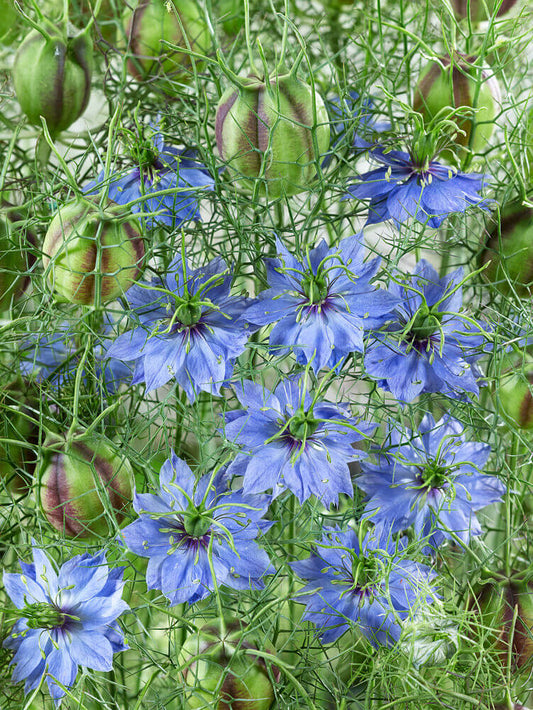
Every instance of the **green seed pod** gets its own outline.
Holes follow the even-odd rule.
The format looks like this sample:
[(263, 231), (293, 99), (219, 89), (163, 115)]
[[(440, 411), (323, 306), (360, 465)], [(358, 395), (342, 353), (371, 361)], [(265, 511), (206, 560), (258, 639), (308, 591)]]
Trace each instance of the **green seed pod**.
[(533, 357), (529, 356), (522, 365), (501, 376), (496, 390), (504, 416), (515, 426), (527, 430), (533, 429)]
[(518, 206), (507, 208), (502, 214), (500, 230), (496, 227), (489, 235), (485, 248), (481, 254), (481, 265), (489, 264), (482, 273), (486, 279), (497, 287), (500, 292), (506, 295), (516, 294), (521, 297), (533, 296), (533, 209)]
[(14, 0), (0, 0), (0, 44), (10, 44), (16, 36), (16, 28), (18, 21), (19, 15), (14, 6)]
[(16, 383), (11, 383), (2, 392), (0, 399), (0, 477), (12, 493), (19, 494), (27, 491), (29, 482), (34, 472), (37, 459), (34, 447), (38, 442), (39, 428), (35, 414), (32, 410), (30, 401), (21, 391)]
[(29, 279), (26, 274), (27, 264), (26, 257), (19, 240), (20, 235), (7, 218), (0, 214), (0, 313), (10, 308), (11, 302), (21, 294)]
[(69, 537), (107, 536), (114, 533), (109, 524), (109, 511), (119, 523), (132, 500), (133, 470), (128, 460), (124, 458), (109, 440), (93, 436), (83, 439), (74, 441), (69, 445), (66, 441), (57, 443), (47, 451), (40, 465), (39, 478), (39, 493), (42, 509), (49, 523), (58, 531)]
[(213, 7), (216, 13), (218, 19), (225, 33), (230, 36), (234, 36), (238, 34), (240, 30), (244, 27), (244, 6), (241, 0), (219, 0), (213, 3)]
[(468, 12), (473, 23), (481, 22), (489, 19), (494, 15), (495, 7), (500, 6), (495, 16), (500, 17), (504, 15), (516, 4), (516, 0), (503, 0), (500, 5), (500, 0), (452, 0), (452, 6), (458, 19), (468, 18)]
[(114, 204), (103, 210), (88, 202), (74, 201), (62, 207), (54, 217), (47, 232), (43, 246), (43, 265), (47, 273), (49, 285), (62, 299), (82, 305), (93, 305), (97, 296), (102, 304), (119, 297), (140, 275), (144, 258), (144, 246), (139, 229), (139, 222), (131, 215), (124, 219), (124, 208)]
[(216, 622), (205, 626), (198, 632), (188, 637), (180, 651), (179, 660), (183, 680), (187, 688), (183, 707), (189, 710), (266, 710), (272, 707), (275, 698), (272, 680), (279, 680), (279, 671), (273, 666), (270, 673), (263, 657), (254, 656), (253, 650), (264, 649), (264, 644), (258, 645), (238, 622), (228, 623), (224, 633)]
[[(439, 61), (428, 64), (422, 71), (414, 93), (413, 108), (423, 116), (427, 123), (446, 107), (458, 108), (467, 107), (476, 108), (475, 117), (456, 117), (455, 122), (460, 131), (455, 138), (455, 143), (461, 146), (469, 146), (475, 153), (485, 149), (494, 129), (494, 121), (501, 99), (499, 84), (493, 75), (482, 69), (481, 74), (479, 92), (476, 100), (478, 69), (473, 66), (474, 57), (455, 56), (453, 62), (449, 56), (443, 56)], [(470, 145), (474, 124), (475, 131)]]
[(53, 24), (47, 22), (43, 28), (48, 34), (47, 38), (37, 31), (31, 31), (18, 50), (15, 59), (13, 70), (13, 80), (16, 94), (22, 110), (32, 125), (41, 126), (41, 116), (45, 117), (51, 137), (55, 136), (68, 127), (82, 115), (88, 103), (90, 94), (93, 59), (92, 40), (85, 34), (80, 34), (76, 28), (69, 26), (67, 36), (63, 35)]
[(255, 77), (242, 79), (242, 88), (229, 87), (218, 103), (215, 126), (217, 146), (221, 157), (242, 180), (243, 187), (252, 188), (254, 179), (263, 178), (269, 196), (275, 198), (284, 195), (297, 194), (309, 188), (317, 173), (317, 162), (329, 146), (330, 131), (328, 115), (322, 97), (308, 85), (290, 74), (273, 78), (266, 81)]
[(500, 658), (503, 668), (507, 668), (509, 657), (512, 670), (529, 670), (533, 656), (533, 584), (519, 579), (507, 579), (502, 577), (499, 581), (491, 581), (483, 585), (472, 602), (472, 609), (481, 613), (481, 621), (476, 619), (475, 627), (483, 628), (483, 636), (486, 647), (491, 648)]
[[(170, 78), (184, 81), (192, 68), (188, 54), (178, 50), (182, 48), (205, 55), (211, 45), (209, 29), (195, 0), (140, 0), (135, 10), (127, 12), (125, 16), (125, 26), (129, 49), (134, 58), (128, 61), (128, 69), (133, 76), (139, 79), (143, 79), (156, 75), (165, 75)], [(176, 49), (169, 48), (161, 42), (170, 42)]]

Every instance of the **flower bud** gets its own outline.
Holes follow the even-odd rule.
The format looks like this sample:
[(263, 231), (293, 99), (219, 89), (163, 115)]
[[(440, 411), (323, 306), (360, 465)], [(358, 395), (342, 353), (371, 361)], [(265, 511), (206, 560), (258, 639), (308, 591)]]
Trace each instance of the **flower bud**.
[[(134, 58), (128, 61), (128, 69), (133, 76), (141, 80), (152, 75), (164, 75), (183, 81), (192, 67), (189, 55), (178, 48), (182, 48), (205, 55), (211, 44), (208, 25), (203, 18), (198, 6), (194, 0), (181, 0), (177, 2), (170, 0), (140, 0), (135, 10), (125, 15), (125, 26), (129, 49)], [(175, 48), (170, 49), (164, 42), (171, 43)]]
[(499, 382), (497, 392), (503, 414), (514, 425), (522, 429), (528, 430), (533, 429), (533, 357), (528, 357), (521, 368), (514, 369), (510, 372), (502, 375)]
[(92, 40), (85, 34), (81, 34), (70, 25), (66, 35), (51, 23), (47, 23), (42, 27), (47, 33), (47, 37), (37, 31), (31, 31), (16, 53), (13, 71), (13, 79), (16, 95), (22, 109), (31, 124), (41, 127), (41, 115), (45, 118), (52, 138), (68, 127), (82, 115), (88, 103), (90, 94), (93, 59)]
[(233, 171), (241, 177), (246, 187), (252, 187), (254, 179), (260, 178), (265, 181), (268, 194), (271, 198), (299, 193), (307, 189), (317, 174), (316, 163), (328, 148), (330, 132), (328, 116), (323, 100), (311, 87), (291, 75), (283, 75), (265, 81), (255, 77), (243, 79), (241, 88), (230, 87), (221, 98), (217, 108), (215, 130), (219, 153)]
[(118, 523), (123, 519), (125, 510), (132, 500), (133, 472), (129, 461), (122, 456), (109, 440), (94, 435), (81, 440), (75, 440), (69, 444), (65, 441), (50, 447), (42, 460), (39, 474), (40, 486), (39, 492), (42, 509), (49, 523), (58, 531), (69, 537), (107, 536), (114, 533), (108, 522), (110, 508)]
[(501, 293), (508, 295), (515, 293), (521, 297), (533, 295), (533, 209), (514, 206), (503, 211), (499, 230), (497, 225), (490, 234), (484, 250), (481, 255), (481, 265), (489, 264), (483, 272), (485, 278), (496, 286)]
[(274, 692), (272, 681), (279, 681), (279, 671), (274, 667), (268, 667), (264, 658), (254, 655), (254, 650), (264, 649), (264, 644), (257, 644), (238, 622), (228, 623), (224, 632), (216, 622), (205, 626), (198, 632), (188, 637), (180, 652), (179, 663), (183, 680), (186, 686), (184, 707), (188, 710), (268, 710), (274, 702)]
[(106, 303), (121, 295), (140, 275), (144, 258), (144, 246), (137, 220), (131, 215), (123, 219), (124, 208), (115, 204), (102, 210), (90, 202), (74, 201), (62, 207), (54, 217), (47, 232), (43, 246), (43, 265), (46, 270), (50, 287), (62, 298), (73, 303), (92, 305), (98, 297), (101, 303)]
[(472, 609), (481, 613), (481, 620), (476, 619), (476, 626), (483, 629), (482, 633), (484, 640), (498, 655), (504, 668), (508, 667), (508, 658), (513, 669), (529, 668), (533, 652), (533, 583), (524, 581), (518, 577), (505, 578), (497, 574), (498, 579), (483, 584), (472, 603)]
[(508, 12), (515, 4), (517, 0), (452, 0), (451, 4), (458, 19), (467, 18), (470, 13), (471, 22), (480, 22), (491, 19), (489, 18), (494, 15), (494, 10), (499, 7), (495, 17), (500, 17)]
[[(469, 107), (475, 109), (475, 117), (458, 117), (454, 119), (459, 131), (454, 142), (461, 146), (468, 146), (475, 152), (485, 149), (494, 128), (494, 118), (498, 111), (498, 106), (501, 100), (499, 85), (494, 76), (481, 69), (479, 92), (476, 99), (479, 72), (478, 68), (473, 66), (475, 58), (456, 55), (453, 60), (448, 56), (441, 57), (439, 61), (428, 64), (422, 71), (414, 93), (413, 109), (422, 114), (427, 123), (446, 107), (458, 108)], [(471, 141), (474, 125), (475, 131)]]

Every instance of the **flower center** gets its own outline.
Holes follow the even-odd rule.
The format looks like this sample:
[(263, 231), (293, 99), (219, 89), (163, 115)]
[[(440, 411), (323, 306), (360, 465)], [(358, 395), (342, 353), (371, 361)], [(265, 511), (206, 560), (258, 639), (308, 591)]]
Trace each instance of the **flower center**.
[(417, 341), (421, 341), (426, 340), (437, 331), (439, 330), (442, 317), (440, 313), (433, 311), (424, 304), (419, 308), (411, 325), (409, 331), (409, 339)]
[(39, 602), (23, 607), (22, 614), (27, 620), (27, 626), (32, 629), (43, 628), (48, 629), (61, 628), (69, 621), (79, 621), (79, 618), (70, 614), (64, 612), (56, 606), (52, 604), (44, 602)]
[(380, 565), (378, 560), (374, 554), (370, 554), (367, 556), (353, 557), (352, 565), (353, 589), (364, 590), (375, 586), (378, 582), (380, 574)]
[(424, 485), (428, 488), (442, 488), (448, 479), (449, 469), (446, 467), (439, 464), (434, 460), (429, 460), (421, 471), (420, 477)]
[(307, 439), (313, 435), (321, 422), (313, 417), (313, 411), (311, 410), (306, 412), (301, 407), (289, 420), (288, 427), (289, 433), (294, 439), (301, 440)]
[(308, 273), (302, 278), (301, 285), (303, 292), (307, 298), (310, 305), (317, 305), (323, 302), (328, 296), (329, 285), (327, 279), (321, 274)]
[(183, 523), (185, 532), (191, 537), (196, 538), (202, 538), (210, 529), (212, 521), (210, 517), (194, 506), (190, 506), (183, 515)]
[(176, 309), (174, 316), (174, 319), (185, 326), (191, 326), (195, 324), (200, 320), (202, 313), (202, 307), (193, 299), (181, 302)]

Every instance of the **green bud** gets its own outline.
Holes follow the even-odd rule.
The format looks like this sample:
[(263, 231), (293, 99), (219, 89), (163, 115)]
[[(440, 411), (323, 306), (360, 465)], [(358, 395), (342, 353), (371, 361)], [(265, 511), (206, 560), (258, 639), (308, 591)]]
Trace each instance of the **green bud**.
[(500, 229), (496, 226), (490, 233), (484, 250), (481, 255), (481, 265), (489, 264), (483, 272), (484, 277), (496, 287), (503, 295), (510, 295), (514, 293), (521, 297), (533, 296), (533, 210), (515, 205), (503, 211)]
[(49, 132), (53, 137), (68, 127), (83, 114), (90, 96), (93, 57), (92, 40), (85, 34), (79, 34), (77, 29), (69, 25), (67, 33), (63, 33), (51, 23), (47, 22), (42, 29), (48, 33), (48, 38), (37, 31), (30, 32), (18, 50), (15, 59), (13, 70), (13, 79), (16, 95), (22, 109), (31, 124), (41, 127), (41, 115), (46, 119)]
[(47, 232), (43, 246), (43, 266), (47, 271), (48, 283), (59, 298), (78, 304), (93, 305), (98, 294), (101, 303), (106, 303), (118, 297), (140, 276), (144, 259), (144, 246), (137, 220), (132, 216), (123, 221), (124, 208), (114, 204), (102, 210), (89, 202), (73, 201), (61, 208), (54, 217)]
[(254, 640), (238, 622), (228, 623), (224, 633), (218, 624), (206, 625), (198, 632), (188, 637), (181, 650), (178, 661), (186, 688), (184, 707), (189, 710), (268, 710), (272, 707), (275, 698), (272, 682), (279, 680), (279, 671), (273, 666), (268, 667), (265, 659), (254, 655), (253, 651), (259, 649), (272, 653), (265, 645)]
[(133, 470), (128, 460), (124, 458), (109, 440), (95, 436), (90, 436), (85, 439), (56, 445), (50, 448), (42, 459), (39, 472), (39, 493), (42, 509), (48, 521), (54, 528), (68, 537), (108, 536), (115, 531), (109, 527), (107, 511), (112, 511), (118, 523), (122, 520), (126, 509), (132, 500)]
[[(126, 12), (124, 20), (129, 50), (134, 57), (128, 61), (128, 69), (133, 76), (140, 79), (161, 75), (180, 81), (185, 81), (193, 68), (188, 54), (179, 49), (183, 48), (201, 54), (206, 54), (211, 45), (209, 29), (195, 0), (140, 0), (135, 10)], [(168, 42), (175, 46), (171, 49), (161, 42)]]
[(230, 36), (234, 36), (238, 34), (240, 30), (244, 27), (244, 6), (241, 0), (219, 0), (216, 6), (218, 20), (226, 34)]
[[(432, 62), (423, 69), (414, 92), (413, 108), (422, 115), (425, 121), (429, 122), (446, 107), (458, 108), (469, 107), (476, 109), (475, 117), (458, 117), (454, 119), (458, 129), (464, 133), (458, 132), (454, 143), (459, 146), (469, 146), (474, 153), (485, 150), (494, 128), (494, 118), (497, 114), (501, 98), (498, 82), (493, 75), (484, 70), (479, 73), (479, 69), (473, 66), (476, 57), (466, 57), (462, 55), (455, 55), (453, 60), (448, 56), (441, 57), (438, 62)], [(480, 82), (479, 92), (475, 101), (478, 82)], [(475, 131), (471, 142), (471, 136), (475, 125)], [(447, 158), (447, 152), (441, 153)]]
[[(223, 95), (218, 104), (215, 127), (217, 144), (220, 155), (238, 177), (242, 186), (252, 189), (255, 179), (262, 177), (270, 197), (297, 194), (309, 188), (317, 173), (316, 163), (328, 148), (330, 132), (328, 115), (322, 99), (311, 87), (291, 75), (283, 75), (265, 81), (254, 77), (242, 80), (243, 86), (239, 88), (230, 87)], [(317, 151), (315, 151), (313, 136), (316, 140)], [(315, 103), (316, 115), (312, 109)]]
[(533, 357), (529, 356), (521, 366), (501, 376), (496, 391), (504, 415), (513, 425), (526, 430), (533, 429)]

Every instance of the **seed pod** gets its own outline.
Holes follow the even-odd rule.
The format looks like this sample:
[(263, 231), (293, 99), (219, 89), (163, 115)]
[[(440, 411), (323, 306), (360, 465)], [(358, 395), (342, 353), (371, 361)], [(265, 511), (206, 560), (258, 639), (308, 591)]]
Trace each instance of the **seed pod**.
[[(480, 87), (476, 98), (478, 70), (474, 65), (475, 57), (454, 56), (453, 65), (450, 56), (443, 56), (439, 61), (428, 64), (422, 71), (414, 93), (413, 107), (428, 122), (446, 107), (470, 107), (476, 109), (475, 117), (458, 117), (454, 119), (457, 126), (463, 133), (458, 133), (455, 139), (456, 145), (469, 146), (475, 152), (485, 149), (494, 128), (494, 118), (501, 100), (499, 85), (494, 76), (485, 70), (481, 70)], [(475, 124), (475, 132), (470, 146), (470, 139)]]
[(514, 425), (522, 429), (528, 430), (533, 429), (533, 357), (528, 357), (521, 368), (517, 368), (508, 373), (502, 375), (498, 384), (497, 392), (503, 414)]
[(69, 25), (67, 36), (52, 24), (47, 22), (43, 27), (48, 33), (47, 38), (37, 31), (32, 31), (21, 45), (16, 54), (13, 70), (13, 80), (16, 94), (22, 110), (32, 125), (41, 126), (41, 115), (46, 119), (48, 129), (52, 137), (69, 127), (74, 121), (82, 115), (88, 103), (90, 94), (93, 57), (92, 40), (85, 34), (80, 35), (77, 29)]
[(39, 475), (40, 486), (39, 491), (41, 506), (48, 521), (55, 529), (69, 537), (107, 536), (114, 533), (109, 527), (107, 511), (112, 510), (117, 522), (123, 519), (125, 510), (132, 501), (133, 472), (129, 461), (123, 457), (109, 440), (92, 436), (82, 440), (76, 440), (71, 443), (58, 443), (47, 452), (41, 463)]
[(236, 36), (244, 25), (244, 4), (239, 0), (219, 0), (214, 6), (216, 9), (217, 17), (225, 33), (230, 36)]
[(271, 198), (299, 193), (307, 189), (317, 174), (317, 161), (328, 149), (330, 133), (328, 114), (322, 99), (311, 87), (290, 74), (272, 78), (266, 81), (253, 76), (242, 80), (242, 87), (228, 89), (221, 98), (217, 108), (215, 129), (218, 149), (221, 157), (236, 174), (240, 176), (245, 187), (252, 187), (254, 179), (260, 178), (264, 180), (268, 194)]
[(279, 681), (279, 672), (275, 667), (271, 667), (270, 676), (266, 662), (262, 657), (254, 656), (253, 651), (259, 648), (264, 650), (264, 644), (257, 645), (237, 621), (227, 624), (225, 631), (221, 631), (220, 625), (216, 623), (204, 626), (200, 631), (188, 637), (180, 652), (179, 663), (183, 680), (188, 688), (185, 695), (184, 707), (188, 710), (268, 710), (274, 702), (274, 692), (272, 680)]
[(16, 27), (19, 17), (14, 5), (14, 0), (0, 0), (0, 44), (10, 44), (13, 40), (16, 34)]
[(452, 6), (458, 19), (468, 18), (468, 10), (470, 13), (471, 22), (481, 22), (490, 19), (494, 14), (495, 7), (500, 6), (495, 17), (500, 17), (508, 12), (515, 4), (517, 0), (503, 0), (500, 4), (500, 0), (452, 0)]
[[(180, 0), (178, 4), (172, 0), (140, 0), (135, 10), (127, 12), (125, 18), (125, 26), (129, 49), (134, 58), (128, 61), (128, 69), (135, 78), (142, 79), (155, 75), (165, 75), (176, 80), (184, 80), (190, 72), (192, 65), (188, 54), (178, 50), (182, 48), (202, 54), (207, 52), (211, 44), (208, 26), (194, 0)], [(170, 49), (162, 43), (167, 41), (177, 48)]]
[(517, 579), (507, 579), (503, 578), (497, 582), (492, 581), (483, 585), (473, 601), (472, 608), (480, 612), (482, 617), (482, 625), (485, 642), (499, 655), (503, 668), (507, 668), (509, 656), (511, 661), (511, 667), (518, 670), (528, 668), (533, 655), (533, 584)]
[(12, 300), (20, 295), (27, 283), (28, 279), (25, 273), (27, 266), (25, 254), (21, 247), (17, 230), (13, 229), (10, 221), (5, 217), (0, 214), (0, 312), (4, 311), (8, 309)]
[(74, 201), (62, 207), (54, 217), (47, 232), (43, 246), (43, 266), (47, 271), (49, 286), (62, 298), (76, 304), (93, 305), (97, 296), (101, 303), (109, 302), (124, 292), (140, 275), (144, 258), (144, 246), (138, 222), (131, 214), (124, 220), (124, 207), (113, 205), (101, 210), (90, 202)]
[(2, 392), (0, 399), (0, 477), (12, 493), (19, 494), (27, 491), (28, 485), (34, 472), (37, 459), (34, 447), (37, 443), (39, 435), (39, 427), (29, 399), (20, 390), (16, 383), (10, 383)]
[(497, 227), (490, 233), (484, 250), (481, 255), (481, 265), (489, 264), (483, 273), (485, 278), (497, 287), (500, 292), (506, 295), (516, 294), (522, 297), (533, 295), (533, 209), (517, 206), (506, 209), (502, 214), (500, 231)]

